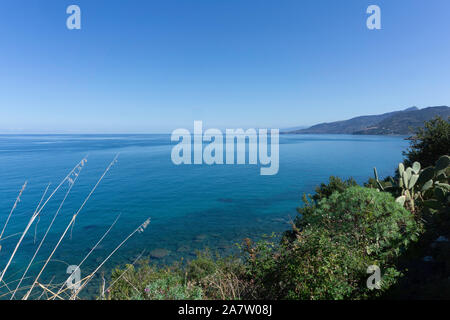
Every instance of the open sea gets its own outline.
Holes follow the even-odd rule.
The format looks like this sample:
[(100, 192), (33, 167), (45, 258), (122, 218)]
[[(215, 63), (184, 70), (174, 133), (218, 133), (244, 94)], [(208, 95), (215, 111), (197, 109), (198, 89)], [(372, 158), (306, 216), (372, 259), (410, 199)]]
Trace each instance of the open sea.
[[(174, 145), (168, 135), (0, 135), (0, 233), (23, 184), (27, 180), (27, 185), (0, 242), (0, 270), (2, 270), (49, 183), (47, 197), (77, 163), (86, 156), (88, 160), (75, 183), (26, 277), (35, 275), (40, 269), (70, 220), (114, 157), (119, 154), (117, 162), (106, 175), (81, 211), (72, 230), (68, 232), (42, 276), (42, 283), (58, 283), (67, 277), (66, 270), (69, 265), (77, 265), (119, 216), (115, 225), (81, 268), (81, 277), (86, 276), (113, 251), (116, 246), (150, 216), (151, 222), (145, 230), (129, 239), (104, 266), (85, 293), (85, 297), (99, 293), (99, 283), (102, 272), (107, 278), (113, 267), (134, 261), (139, 255), (161, 265), (194, 258), (197, 251), (207, 248), (219, 254), (231, 253), (244, 238), (259, 239), (274, 232), (279, 234), (289, 228), (289, 220), (294, 218), (303, 193), (313, 193), (315, 187), (332, 175), (344, 178), (354, 177), (361, 184), (373, 175), (373, 167), (377, 167), (380, 177), (391, 175), (402, 158), (402, 152), (409, 144), (403, 137), (339, 135), (280, 135), (280, 162), (278, 175), (261, 177), (259, 165), (174, 165), (171, 160), (171, 150)], [(15, 288), (30, 260), (45, 233), (69, 186), (66, 182), (48, 203), (26, 236), (4, 278), (9, 287)], [(0, 283), (0, 294), (6, 288)], [(24, 285), (31, 279), (25, 278)]]

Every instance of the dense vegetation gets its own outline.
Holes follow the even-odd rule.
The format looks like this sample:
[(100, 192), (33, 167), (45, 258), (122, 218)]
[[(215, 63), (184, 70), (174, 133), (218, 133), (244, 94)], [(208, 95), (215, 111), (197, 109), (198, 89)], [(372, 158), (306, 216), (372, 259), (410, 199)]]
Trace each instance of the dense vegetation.
[(418, 128), (410, 139), (411, 142), (410, 147), (404, 154), (407, 158), (405, 164), (410, 165), (414, 162), (419, 162), (424, 167), (432, 165), (436, 162), (441, 155), (448, 154), (450, 150), (450, 123), (448, 119), (446, 121), (438, 117), (426, 123), (423, 128)]
[[(441, 119), (436, 119), (427, 123), (413, 138), (404, 164), (400, 164), (395, 176), (380, 180), (377, 173), (364, 186), (360, 186), (352, 179), (344, 181), (336, 177), (330, 177), (329, 183), (318, 186), (314, 195), (304, 196), (304, 205), (298, 209), (299, 215), (292, 224), (292, 229), (285, 232), (280, 242), (270, 238), (254, 243), (247, 238), (243, 242), (240, 255), (228, 257), (215, 257), (208, 251), (201, 253), (193, 261), (164, 268), (153, 266), (144, 261), (136, 268), (130, 265), (114, 270), (112, 274), (113, 284), (106, 297), (110, 299), (361, 299), (384, 298), (450, 298), (450, 248), (448, 240), (450, 236), (450, 187), (449, 183), (450, 162), (448, 142), (449, 122)], [(367, 287), (370, 266), (380, 267), (382, 278), (376, 289)]]

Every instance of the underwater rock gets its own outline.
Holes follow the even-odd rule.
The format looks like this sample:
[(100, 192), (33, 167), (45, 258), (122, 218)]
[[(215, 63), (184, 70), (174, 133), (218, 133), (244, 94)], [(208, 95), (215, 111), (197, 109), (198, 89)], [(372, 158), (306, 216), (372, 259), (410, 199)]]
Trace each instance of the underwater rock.
[(84, 230), (90, 230), (95, 229), (99, 226), (93, 225), (86, 225), (88, 226), (84, 226), (83, 229)]
[(207, 235), (205, 234), (198, 234), (200, 235), (196, 235), (194, 238), (194, 241), (200, 242), (205, 240), (207, 237)]
[(166, 256), (170, 253), (170, 251), (163, 248), (158, 248), (151, 251), (150, 252), (150, 256), (153, 258), (160, 259)]
[(186, 245), (182, 245), (184, 246), (180, 246), (177, 250), (177, 252), (188, 252), (190, 249), (190, 247)]

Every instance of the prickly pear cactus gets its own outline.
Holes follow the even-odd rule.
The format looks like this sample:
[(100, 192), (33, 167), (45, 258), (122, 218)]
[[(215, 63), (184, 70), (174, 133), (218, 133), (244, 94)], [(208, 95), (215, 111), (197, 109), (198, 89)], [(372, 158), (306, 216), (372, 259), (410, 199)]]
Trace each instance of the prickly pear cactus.
[(414, 162), (412, 167), (406, 167), (401, 162), (398, 167), (398, 177), (397, 181), (390, 176), (388, 181), (380, 182), (376, 168), (374, 168), (375, 181), (380, 191), (390, 192), (397, 197), (396, 201), (407, 208), (412, 212), (416, 211), (418, 207), (434, 210), (439, 210), (450, 205), (450, 156), (444, 155), (438, 159), (434, 167), (432, 166), (422, 169), (419, 162)]

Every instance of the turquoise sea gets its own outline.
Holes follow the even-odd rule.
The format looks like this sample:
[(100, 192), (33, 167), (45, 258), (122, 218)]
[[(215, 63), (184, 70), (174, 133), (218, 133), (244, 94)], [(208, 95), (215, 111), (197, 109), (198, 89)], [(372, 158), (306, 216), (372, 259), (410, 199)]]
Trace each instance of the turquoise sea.
[[(87, 155), (88, 160), (66, 201), (28, 275), (35, 275), (72, 217), (115, 155), (119, 154), (118, 160), (100, 184), (79, 215), (72, 231), (63, 241), (43, 276), (42, 282), (59, 281), (65, 278), (67, 265), (77, 265), (102, 236), (120, 214), (119, 220), (104, 240), (83, 265), (81, 275), (86, 275), (112, 251), (120, 242), (150, 216), (152, 221), (143, 233), (137, 234), (124, 245), (102, 269), (106, 277), (113, 266), (131, 262), (141, 253), (156, 263), (164, 264), (194, 258), (196, 250), (207, 248), (220, 254), (232, 252), (235, 244), (247, 237), (257, 239), (263, 235), (286, 230), (290, 219), (295, 217), (303, 193), (312, 193), (315, 187), (332, 175), (344, 178), (353, 177), (361, 184), (373, 175), (373, 167), (377, 167), (380, 177), (392, 174), (408, 144), (404, 137), (336, 135), (280, 135), (280, 172), (273, 176), (261, 176), (259, 165), (174, 165), (171, 160), (171, 150), (174, 144), (170, 142), (170, 135), (0, 135), (0, 228), (4, 223), (24, 182), (29, 182), (3, 236), (0, 253), (0, 270), (4, 267), (10, 254), (26, 224), (37, 206), (48, 184), (50, 193), (76, 164)], [(48, 204), (26, 237), (5, 276), (5, 281), (10, 282), (20, 278), (68, 188), (66, 183)], [(98, 276), (85, 294), (98, 293)]]

